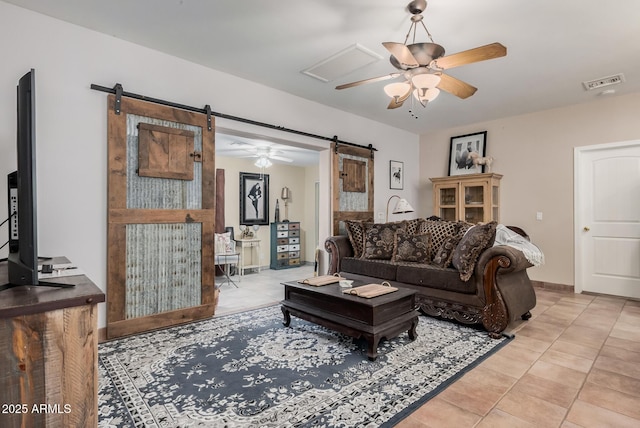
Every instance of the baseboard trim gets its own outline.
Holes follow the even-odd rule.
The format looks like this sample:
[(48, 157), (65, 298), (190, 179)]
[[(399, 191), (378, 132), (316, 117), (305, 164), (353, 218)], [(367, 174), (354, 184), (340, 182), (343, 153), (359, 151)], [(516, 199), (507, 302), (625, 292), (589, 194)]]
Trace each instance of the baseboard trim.
[(534, 288), (538, 288), (565, 293), (575, 293), (575, 289), (573, 285), (553, 283), (542, 281), (538, 281), (532, 280), (531, 282)]

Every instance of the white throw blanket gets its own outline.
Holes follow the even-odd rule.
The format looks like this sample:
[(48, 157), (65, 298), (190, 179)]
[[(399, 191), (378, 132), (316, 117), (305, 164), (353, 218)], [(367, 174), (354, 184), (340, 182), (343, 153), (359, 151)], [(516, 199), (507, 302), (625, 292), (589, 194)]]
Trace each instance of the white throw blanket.
[(537, 266), (544, 264), (544, 255), (539, 248), (524, 237), (513, 231), (504, 225), (498, 223), (496, 230), (496, 236), (494, 246), (499, 245), (506, 245), (511, 246), (521, 251), (525, 257), (532, 265)]

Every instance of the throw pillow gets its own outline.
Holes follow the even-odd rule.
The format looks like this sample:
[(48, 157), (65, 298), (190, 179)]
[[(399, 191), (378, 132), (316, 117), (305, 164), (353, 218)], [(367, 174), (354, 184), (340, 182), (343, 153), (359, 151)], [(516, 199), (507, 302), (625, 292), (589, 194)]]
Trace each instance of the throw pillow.
[(450, 266), (452, 261), (453, 253), (455, 249), (461, 238), (460, 234), (446, 237), (444, 241), (441, 245), (439, 249), (435, 253), (433, 259), (433, 264), (437, 266), (442, 268), (446, 268)]
[(401, 229), (405, 230), (406, 224), (406, 221), (397, 222), (378, 224), (373, 224), (366, 229), (364, 252), (363, 259), (375, 259), (390, 260), (393, 254), (395, 243), (395, 234), (397, 230)]
[(231, 232), (227, 232), (222, 234), (216, 233), (214, 234), (215, 244), (215, 253), (218, 254), (233, 252), (234, 250), (231, 241)]
[(453, 266), (458, 270), (462, 281), (468, 281), (473, 274), (475, 266), (480, 254), (486, 249), (492, 246), (495, 239), (497, 222), (493, 221), (485, 224), (479, 224), (470, 228), (462, 238), (456, 247), (453, 254), (452, 261)]
[(392, 259), (397, 262), (429, 263), (429, 252), (430, 234), (414, 235), (408, 233), (403, 230), (397, 230), (395, 237), (395, 245)]
[(459, 228), (458, 233), (461, 238), (470, 228), (474, 226), (474, 224), (466, 222), (467, 221), (460, 221), (458, 222)]
[(430, 259), (432, 259), (436, 252), (442, 245), (445, 240), (448, 236), (454, 236), (458, 234), (460, 226), (458, 222), (440, 220), (425, 220), (419, 225), (418, 234), (431, 233)]
[(420, 225), (420, 224), (425, 220), (420, 218), (418, 219), (407, 220), (406, 225), (406, 230), (409, 235), (417, 235)]
[(365, 234), (365, 223), (361, 220), (345, 220), (345, 227), (354, 252), (354, 257), (359, 258), (363, 255), (364, 242)]

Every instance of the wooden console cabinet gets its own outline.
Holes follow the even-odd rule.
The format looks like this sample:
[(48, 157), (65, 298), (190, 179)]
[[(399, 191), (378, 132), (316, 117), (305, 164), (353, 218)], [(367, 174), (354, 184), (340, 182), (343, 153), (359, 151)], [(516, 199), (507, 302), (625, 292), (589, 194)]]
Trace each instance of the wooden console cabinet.
[(502, 175), (494, 173), (485, 173), (456, 176), (431, 178), (433, 185), (433, 195), (434, 215), (446, 220), (455, 221), (464, 221), (475, 224), (480, 222), (499, 221), (500, 198), (499, 194)]
[[(105, 294), (84, 275), (70, 277), (56, 278), (55, 282), (61, 282), (77, 285), (72, 288), (21, 286), (0, 291), (0, 406), (0, 427), (96, 427), (98, 423), (98, 349), (97, 304), (105, 301)], [(0, 264), (0, 285), (8, 282), (6, 262)]]
[(271, 223), (271, 230), (270, 243), (271, 247), (270, 256), (270, 269), (282, 269), (300, 267), (300, 250), (301, 246), (300, 237), (300, 222), (278, 222), (276, 223)]

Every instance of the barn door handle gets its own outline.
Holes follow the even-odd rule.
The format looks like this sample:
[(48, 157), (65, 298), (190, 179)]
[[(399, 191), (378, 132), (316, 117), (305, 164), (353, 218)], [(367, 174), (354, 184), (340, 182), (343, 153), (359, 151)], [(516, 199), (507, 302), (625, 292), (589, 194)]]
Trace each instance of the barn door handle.
[(584, 229), (583, 230), (586, 232), (590, 231), (590, 228), (586, 226), (582, 228)]

